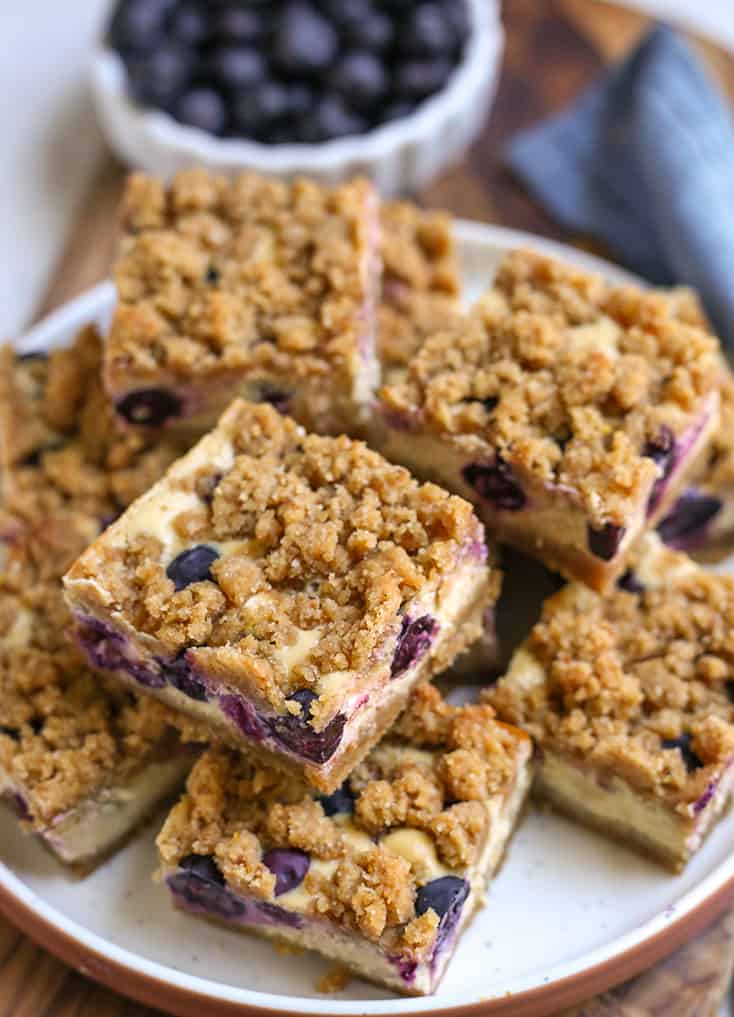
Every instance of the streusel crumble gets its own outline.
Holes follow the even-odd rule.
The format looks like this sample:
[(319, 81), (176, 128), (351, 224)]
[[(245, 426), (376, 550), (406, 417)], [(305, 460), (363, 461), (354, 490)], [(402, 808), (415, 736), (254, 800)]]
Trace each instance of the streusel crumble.
[(178, 173), (167, 188), (157, 181), (137, 174), (130, 179), (124, 202), (125, 238), (115, 272), (118, 300), (106, 349), (105, 384), (120, 416), (134, 426), (176, 425), (202, 434), (235, 396), (268, 402), (322, 432), (338, 431), (358, 420), (377, 383), (378, 367), (375, 351), (376, 310), (380, 279), (378, 199), (372, 185), (359, 179), (330, 189), (303, 178), (291, 184), (250, 173), (231, 180), (196, 169)]
[(422, 485), (358, 441), (312, 435), (268, 405), (235, 401), (216, 428), (175, 465), (80, 557), (66, 577), (67, 596), (77, 619), (79, 637), (93, 663), (207, 722), (216, 730), (301, 774), (325, 791), (336, 787), (403, 708), (413, 686), (443, 669), (481, 633), (481, 616), (499, 595), (499, 574), (489, 560), (481, 526), (469, 503), (430, 484)]
[(488, 695), (500, 716), (527, 729), (538, 747), (538, 784), (540, 791), (567, 812), (649, 852), (677, 868), (686, 863), (726, 804), (734, 777), (734, 578), (705, 571), (683, 554), (666, 548), (654, 534), (648, 534), (630, 556), (629, 567), (615, 589), (602, 597), (580, 584), (569, 584), (546, 602), (541, 619), (524, 645), (515, 653), (508, 673)]
[(696, 323), (695, 307), (685, 294), (609, 286), (601, 279), (529, 251), (517, 251), (504, 258), (494, 284), (466, 320), (429, 338), (410, 364), (405, 382), (381, 389), (385, 455), (475, 501), (486, 524), (501, 539), (527, 550), (565, 574), (601, 590), (623, 571), (625, 555), (637, 536), (660, 518), (674, 500), (717, 425), (721, 371), (717, 340)]
[(517, 819), (529, 785), (530, 739), (522, 732), (497, 721), (489, 705), (449, 706), (434, 687), (426, 684), (415, 691), (407, 711), (391, 732), (331, 795), (315, 797), (305, 784), (226, 749), (211, 749), (192, 770), (185, 795), (170, 814), (157, 840), (162, 874), (178, 908), (241, 926), (319, 951), (371, 979), (410, 994), (432, 993), (448, 964), (459, 935), (483, 897), (485, 887), (502, 856)]

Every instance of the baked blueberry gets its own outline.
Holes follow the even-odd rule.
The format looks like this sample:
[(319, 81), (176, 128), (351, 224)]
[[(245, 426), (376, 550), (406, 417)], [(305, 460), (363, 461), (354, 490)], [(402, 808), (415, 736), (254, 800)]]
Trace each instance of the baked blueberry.
[(210, 855), (188, 854), (180, 860), (179, 865), (180, 868), (195, 875), (200, 879), (219, 885), (224, 886), (225, 880), (215, 859)]
[(662, 749), (678, 749), (688, 772), (692, 772), (704, 766), (704, 763), (693, 750), (691, 746), (692, 737), (690, 733), (686, 732), (677, 738), (662, 740)]
[(345, 714), (337, 714), (322, 731), (316, 732), (311, 725), (311, 705), (317, 697), (311, 690), (302, 689), (287, 697), (292, 701), (298, 702), (301, 706), (301, 714), (297, 716), (290, 714), (272, 719), (269, 723), (271, 733), (285, 746), (302, 757), (318, 763), (326, 762), (335, 752), (340, 742), (346, 719)]
[(416, 896), (415, 907), (416, 915), (420, 916), (430, 909), (434, 910), (440, 919), (436, 945), (436, 950), (455, 927), (459, 919), (463, 905), (470, 892), (469, 882), (459, 877), (448, 875), (433, 880), (419, 888)]
[(180, 415), (182, 408), (181, 400), (171, 391), (161, 388), (151, 388), (132, 391), (116, 404), (116, 411), (133, 425), (156, 427), (163, 425), (170, 418)]
[(198, 545), (182, 552), (171, 561), (166, 570), (166, 574), (173, 582), (177, 592), (196, 582), (211, 580), (211, 566), (219, 557), (218, 551), (205, 545)]
[(245, 902), (239, 900), (225, 888), (223, 877), (214, 859), (209, 856), (188, 855), (179, 863), (182, 870), (167, 879), (170, 889), (189, 903), (229, 919), (245, 916), (247, 908)]
[(438, 622), (428, 614), (414, 620), (404, 617), (391, 664), (391, 677), (395, 678), (416, 664), (424, 655), (429, 648), (438, 629)]
[(205, 685), (199, 678), (195, 676), (186, 660), (184, 651), (179, 657), (162, 665), (162, 672), (168, 683), (190, 699), (203, 702), (208, 700), (208, 693)]
[(675, 547), (692, 547), (705, 538), (707, 527), (723, 508), (723, 502), (714, 496), (701, 492), (694, 488), (689, 488), (681, 495), (669, 515), (664, 518), (658, 527), (658, 532), (665, 543)]
[(338, 44), (338, 36), (332, 25), (309, 4), (295, 0), (282, 13), (275, 35), (273, 55), (278, 66), (286, 73), (294, 75), (316, 73), (327, 69), (332, 64), (337, 52)]
[(172, 108), (173, 115), (181, 123), (215, 135), (220, 135), (224, 132), (227, 122), (227, 109), (223, 98), (219, 92), (213, 88), (201, 86), (193, 88), (184, 93)]
[(610, 561), (617, 554), (625, 532), (624, 528), (614, 524), (608, 523), (598, 528), (587, 526), (587, 541), (589, 549), (595, 556), (605, 561)]
[(489, 502), (497, 511), (518, 511), (525, 507), (527, 500), (526, 496), (513, 474), (510, 466), (498, 457), (493, 464), (481, 463), (470, 463), (463, 469), (462, 474), (467, 483), (485, 500)]
[(673, 435), (669, 428), (664, 426), (656, 440), (646, 442), (641, 453), (646, 457), (650, 458), (658, 465), (660, 473), (654, 484), (648, 503), (648, 514), (652, 513), (657, 507), (662, 497), (670, 475), (676, 465), (676, 443)]
[(644, 592), (645, 588), (634, 571), (628, 568), (623, 575), (617, 581), (617, 587), (631, 593), (639, 593)]
[(310, 860), (309, 855), (299, 849), (285, 848), (268, 850), (263, 856), (263, 864), (276, 875), (275, 897), (279, 896), (293, 889), (301, 884), (310, 866)]
[(330, 816), (341, 814), (350, 814), (354, 811), (355, 797), (348, 782), (346, 780), (337, 790), (330, 795), (320, 797), (320, 801), (325, 815)]
[(4, 725), (0, 725), (0, 734), (4, 735), (10, 738), (16, 742), (20, 740), (20, 732), (18, 728), (10, 726)]

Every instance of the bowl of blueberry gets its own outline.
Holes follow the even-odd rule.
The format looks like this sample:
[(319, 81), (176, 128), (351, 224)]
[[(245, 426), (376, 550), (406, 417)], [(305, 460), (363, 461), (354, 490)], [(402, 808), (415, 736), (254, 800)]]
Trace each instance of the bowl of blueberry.
[(92, 63), (92, 83), (97, 106), (109, 142), (126, 163), (164, 177), (193, 164), (226, 173), (249, 169), (286, 176), (305, 174), (329, 183), (356, 174), (370, 175), (385, 194), (415, 190), (460, 156), (481, 127), (493, 96), (504, 42), (496, 0), (118, 0)]

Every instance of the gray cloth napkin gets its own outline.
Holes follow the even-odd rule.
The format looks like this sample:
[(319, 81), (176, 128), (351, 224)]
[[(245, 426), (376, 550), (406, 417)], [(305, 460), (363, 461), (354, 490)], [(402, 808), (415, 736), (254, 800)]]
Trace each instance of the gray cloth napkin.
[(729, 109), (687, 44), (668, 26), (658, 25), (646, 36), (634, 54), (583, 95), (570, 110), (514, 138), (506, 152), (509, 165), (557, 219), (567, 227), (600, 237), (623, 263), (658, 285), (687, 284), (696, 288), (730, 353), (734, 353), (734, 129)]

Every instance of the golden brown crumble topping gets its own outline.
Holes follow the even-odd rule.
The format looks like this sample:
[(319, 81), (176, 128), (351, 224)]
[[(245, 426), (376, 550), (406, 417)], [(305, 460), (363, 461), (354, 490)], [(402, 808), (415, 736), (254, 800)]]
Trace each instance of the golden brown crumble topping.
[[(457, 566), (474, 557), (477, 569), (484, 569), (482, 530), (469, 504), (431, 484), (419, 485), (405, 469), (391, 465), (360, 442), (311, 435), (267, 405), (237, 402), (225, 414), (218, 427), (169, 472), (162, 490), (136, 504), (81, 556), (68, 575), (68, 589), (79, 607), (109, 617), (118, 612), (137, 630), (156, 636), (168, 654), (192, 646), (202, 665), (260, 695), (276, 709), (299, 712), (298, 703), (284, 701), (296, 689), (314, 687), (321, 697), (311, 708), (315, 728), (319, 731), (338, 710), (344, 689), (318, 688), (319, 678), (337, 671), (359, 675), (372, 670), (386, 639), (397, 639), (402, 610), (430, 611), (449, 589)], [(221, 555), (211, 568), (211, 580), (196, 582), (177, 592), (165, 571), (171, 558), (183, 548), (202, 544), (218, 549)], [(179, 493), (195, 498), (170, 524), (181, 545), (168, 553), (154, 525), (159, 514), (150, 505), (164, 505)], [(491, 569), (482, 596), (492, 603), (499, 591), (499, 574)], [(96, 578), (94, 587), (80, 585), (87, 576)]]
[[(434, 911), (416, 917), (414, 903), (417, 886), (435, 877), (417, 858), (409, 859), (380, 839), (391, 830), (408, 828), (432, 842), (440, 860), (461, 873), (476, 863), (491, 820), (488, 802), (495, 796), (509, 793), (528, 755), (528, 739), (524, 733), (496, 721), (493, 709), (487, 705), (448, 706), (433, 685), (418, 688), (401, 722), (346, 781), (356, 799), (354, 813), (327, 816), (320, 801), (300, 783), (228, 749), (209, 749), (192, 770), (185, 794), (169, 815), (157, 841), (164, 872), (170, 872), (188, 854), (214, 855), (228, 882), (241, 891), (268, 900), (274, 899), (275, 880), (263, 864), (263, 853), (273, 848), (294, 848), (308, 853), (312, 861), (333, 863), (325, 868), (313, 864), (305, 877), (306, 902), (292, 905), (355, 929), (374, 941), (383, 937), (420, 957), (431, 946), (439, 923)], [(443, 761), (454, 756), (454, 773), (461, 766), (485, 774), (481, 789), (475, 778), (458, 784), (468, 789), (468, 799), (457, 799), (457, 782), (445, 783)], [(445, 737), (437, 740), (436, 731), (440, 725)], [(408, 741), (402, 731), (411, 731)]]
[(729, 369), (726, 369), (720, 392), (721, 398), (721, 423), (711, 442), (707, 456), (703, 459), (700, 469), (692, 479), (695, 484), (710, 490), (714, 493), (730, 491), (734, 486), (734, 377)]
[(383, 262), (382, 297), (378, 312), (378, 354), (384, 371), (405, 366), (427, 336), (445, 327), (455, 318), (459, 308), (460, 280), (450, 215), (440, 212), (423, 210), (407, 202), (392, 202), (383, 206), (381, 212), (382, 230), (381, 251)]
[(648, 536), (632, 557), (626, 587), (641, 587), (640, 593), (619, 589), (603, 597), (573, 583), (545, 602), (542, 616), (508, 673), (486, 696), (502, 716), (526, 729), (544, 747), (565, 752), (602, 769), (622, 776), (639, 789), (668, 799), (685, 813), (706, 791), (710, 780), (734, 753), (734, 638), (734, 577), (713, 574), (693, 564), (686, 556), (662, 547), (656, 537)]
[(129, 374), (155, 377), (161, 370), (186, 378), (234, 369), (264, 369), (293, 378), (353, 374), (355, 356), (368, 338), (379, 232), (376, 192), (366, 181), (356, 180), (330, 190), (304, 178), (291, 184), (250, 173), (231, 180), (196, 169), (177, 173), (169, 187), (139, 174), (130, 177), (124, 201), (125, 239), (115, 273), (119, 299), (107, 347), (106, 376), (114, 392), (124, 385)]
[(666, 428), (676, 437), (696, 422), (708, 396), (714, 397), (722, 378), (717, 340), (699, 324), (694, 297), (685, 292), (644, 291), (631, 286), (612, 287), (597, 277), (529, 251), (517, 251), (504, 258), (493, 286), (461, 323), (429, 338), (411, 362), (405, 382), (381, 389), (382, 405), (415, 426), (450, 438), (464, 454), (494, 456), (539, 482), (577, 491), (592, 523), (624, 525), (628, 515), (648, 494), (657, 472), (653, 460), (641, 454), (646, 443), (659, 441)]

